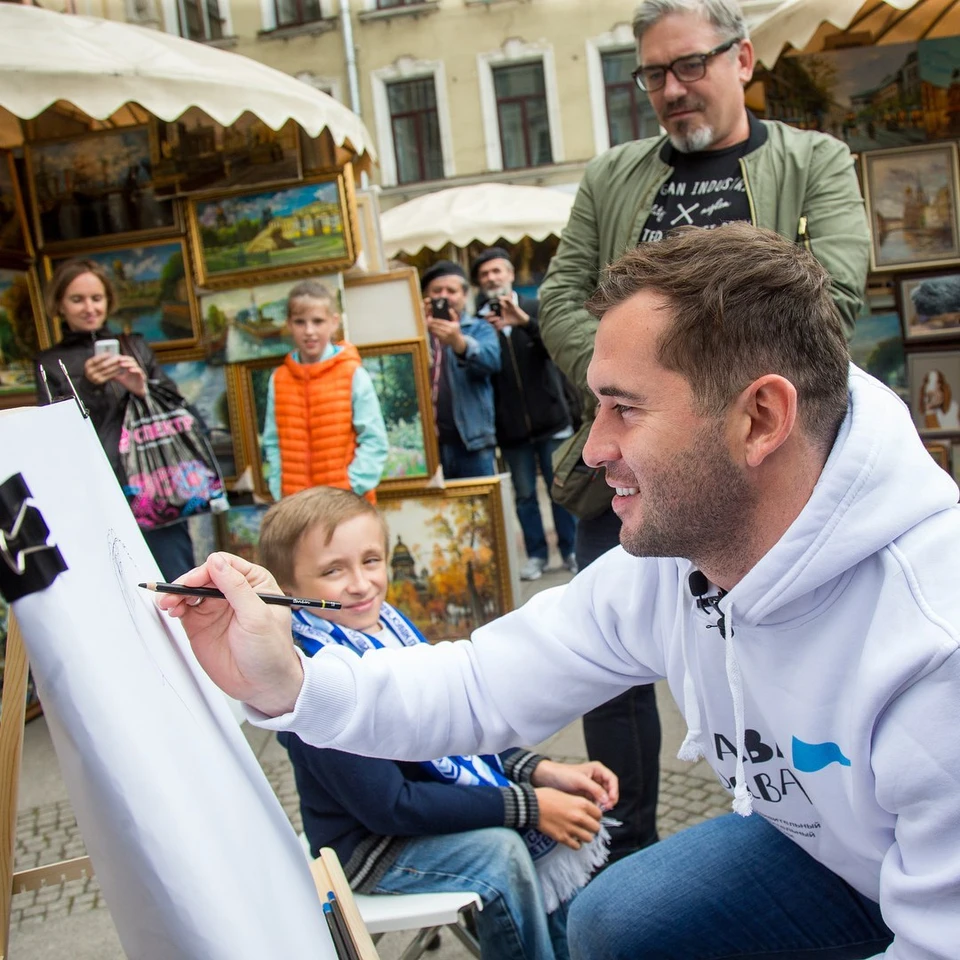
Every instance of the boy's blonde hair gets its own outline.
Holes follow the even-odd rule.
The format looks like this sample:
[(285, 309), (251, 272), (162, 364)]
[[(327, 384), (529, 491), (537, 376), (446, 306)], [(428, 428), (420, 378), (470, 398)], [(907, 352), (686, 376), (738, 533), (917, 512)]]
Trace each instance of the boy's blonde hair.
[(260, 563), (273, 574), (282, 588), (288, 588), (294, 583), (294, 560), (300, 541), (310, 531), (319, 525), (325, 536), (324, 544), (328, 544), (341, 524), (357, 516), (370, 515), (377, 519), (383, 531), (385, 552), (388, 544), (388, 532), (384, 520), (374, 505), (351, 491), (325, 486), (316, 486), (284, 498), (273, 505), (265, 514), (261, 524), (258, 551)]
[(334, 296), (327, 286), (318, 280), (308, 279), (297, 283), (291, 289), (288, 294), (286, 309), (287, 320), (290, 318), (292, 305), (295, 300), (303, 298), (315, 299), (322, 302), (334, 314), (338, 313), (338, 305)]

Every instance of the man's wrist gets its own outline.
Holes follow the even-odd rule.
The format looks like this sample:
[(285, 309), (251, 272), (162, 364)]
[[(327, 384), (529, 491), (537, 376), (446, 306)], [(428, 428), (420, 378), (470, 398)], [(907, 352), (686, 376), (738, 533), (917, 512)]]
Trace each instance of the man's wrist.
[(247, 701), (248, 705), (268, 717), (275, 718), (293, 712), (300, 694), (304, 681), (304, 673), (301, 658), (294, 653), (288, 662), (284, 678), (274, 685), (270, 690)]

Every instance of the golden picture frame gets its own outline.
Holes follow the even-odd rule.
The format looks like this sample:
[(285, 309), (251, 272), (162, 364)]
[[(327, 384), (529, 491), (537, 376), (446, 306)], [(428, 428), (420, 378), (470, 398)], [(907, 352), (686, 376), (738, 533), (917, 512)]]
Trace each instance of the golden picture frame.
[(353, 265), (356, 258), (356, 206), (352, 170), (349, 164), (342, 170), (279, 187), (242, 188), (225, 192), (192, 196), (186, 202), (187, 220), (197, 284), (210, 289), (241, 286), (255, 277), (257, 282), (341, 271)]
[[(102, 267), (114, 286), (117, 302), (108, 320), (113, 326), (120, 326), (121, 332), (141, 334), (149, 346), (158, 354), (196, 347), (200, 338), (200, 315), (190, 272), (187, 245), (181, 236), (108, 246), (86, 247), (44, 255), (44, 269), (48, 282), (59, 263), (75, 257), (92, 260)], [(59, 318), (53, 318), (55, 336), (61, 335)]]
[(425, 342), (421, 339), (359, 347), (364, 369), (370, 377), (379, 401), (386, 428), (388, 443), (388, 456), (377, 493), (387, 490), (423, 488), (435, 474), (439, 465), (439, 453), (429, 381), (429, 364)]
[(378, 492), (378, 504), (389, 531), (388, 553), (389, 601), (411, 619), (430, 642), (467, 638), (472, 631), (513, 609), (514, 601), (509, 568), (506, 526), (500, 489), (501, 477), (452, 481), (441, 489)]
[(871, 234), (871, 269), (875, 272), (945, 266), (960, 262), (960, 180), (957, 146), (948, 142), (872, 151), (861, 155), (863, 191)]
[(237, 472), (251, 467), (254, 490), (259, 496), (272, 499), (272, 494), (267, 483), (262, 452), (262, 436), (264, 431), (267, 391), (270, 377), (275, 369), (284, 362), (284, 355), (279, 355), (249, 360), (241, 363), (230, 364), (227, 368), (232, 374), (237, 398), (237, 410), (240, 420), (240, 435), (242, 465)]
[(25, 143), (24, 154), (30, 189), (31, 213), (38, 245), (48, 251), (90, 242), (105, 244), (181, 233), (179, 209), (174, 201), (157, 199), (152, 186), (150, 125), (143, 125), (97, 130), (74, 136)]

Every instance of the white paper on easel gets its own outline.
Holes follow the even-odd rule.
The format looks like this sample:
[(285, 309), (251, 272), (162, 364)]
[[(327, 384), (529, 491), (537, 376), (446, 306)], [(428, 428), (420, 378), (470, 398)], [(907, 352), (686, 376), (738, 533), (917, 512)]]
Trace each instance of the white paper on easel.
[(63, 775), (89, 853), (127, 955), (138, 960), (250, 960), (336, 957), (306, 860), (292, 828), (222, 696), (197, 665), (180, 625), (160, 614), (137, 582), (161, 579), (91, 425), (73, 401), (12, 412), (0, 418), (1, 481), (20, 472), (68, 567), (47, 590), (17, 600), (14, 604)]

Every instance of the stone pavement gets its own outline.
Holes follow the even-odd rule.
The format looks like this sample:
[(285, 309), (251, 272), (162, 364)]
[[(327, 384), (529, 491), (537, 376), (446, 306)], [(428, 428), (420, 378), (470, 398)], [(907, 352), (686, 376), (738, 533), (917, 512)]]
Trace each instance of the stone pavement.
[[(95, 877), (51, 886), (13, 897), (10, 960), (123, 960), (124, 955)], [(25, 737), (16, 843), (16, 869), (24, 869), (85, 854), (83, 842), (61, 779), (42, 717), (28, 724)], [(674, 758), (684, 732), (682, 720), (665, 685), (658, 685), (657, 695), (664, 729), (658, 822), (662, 837), (730, 809), (730, 800), (703, 760), (693, 767)], [(301, 827), (292, 770), (284, 752), (272, 735), (244, 724), (244, 729), (265, 773), (297, 832)], [(587, 758), (580, 723), (575, 722), (537, 747), (542, 752), (558, 760), (579, 762)], [(468, 960), (465, 949), (448, 933), (443, 935), (440, 950), (426, 955), (434, 960)], [(377, 945), (382, 960), (396, 960), (410, 936), (390, 934)], [(555, 570), (533, 584), (525, 584), (523, 600), (539, 589), (564, 582), (570, 575)]]

